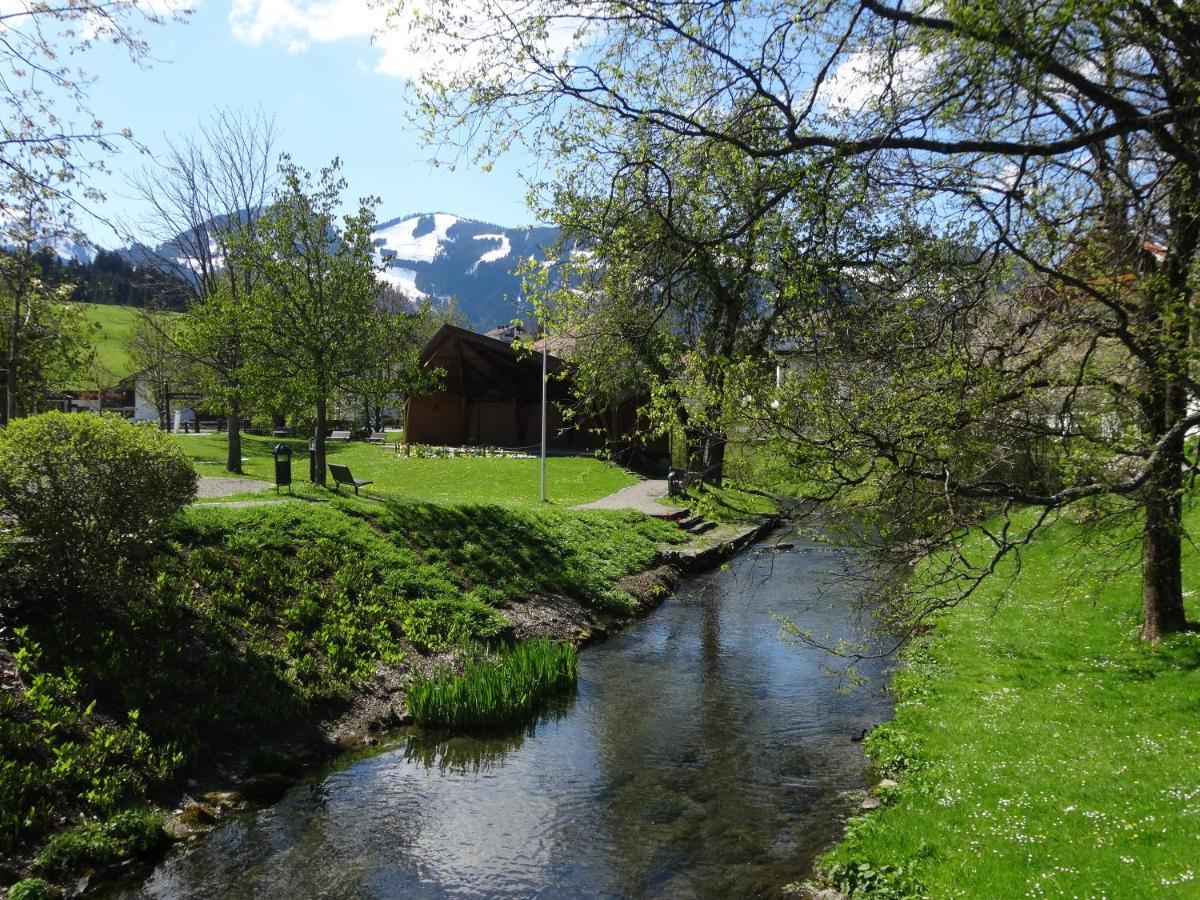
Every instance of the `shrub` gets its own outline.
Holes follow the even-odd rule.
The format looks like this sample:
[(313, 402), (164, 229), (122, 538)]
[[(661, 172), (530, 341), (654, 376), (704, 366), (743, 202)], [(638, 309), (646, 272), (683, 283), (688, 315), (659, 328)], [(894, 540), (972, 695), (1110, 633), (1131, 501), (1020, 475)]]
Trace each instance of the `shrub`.
[(89, 822), (81, 823), (51, 837), (35, 860), (35, 869), (51, 875), (68, 876), (85, 867), (91, 866), (98, 867), (108, 865), (125, 858), (147, 856), (170, 842), (163, 832), (163, 820), (160, 814), (148, 809), (130, 809), (118, 814), (105, 823)]
[(51, 884), (40, 878), (34, 877), (24, 879), (10, 886), (8, 896), (10, 900), (52, 900), (61, 896), (61, 892)]
[(13, 518), (19, 535), (30, 540), (21, 545), (23, 556), (36, 562), (41, 588), (80, 590), (83, 574), (117, 571), (141, 558), (159, 536), (167, 520), (194, 497), (197, 477), (186, 455), (170, 436), (151, 425), (134, 425), (116, 417), (52, 412), (11, 422), (0, 434), (0, 509)]
[(495, 655), (475, 657), (467, 661), (461, 675), (445, 669), (429, 678), (418, 676), (409, 687), (407, 701), (410, 713), (418, 724), (467, 729), (518, 723), (530, 715), (544, 698), (574, 686), (577, 678), (577, 651), (572, 645), (541, 638), (504, 649)]

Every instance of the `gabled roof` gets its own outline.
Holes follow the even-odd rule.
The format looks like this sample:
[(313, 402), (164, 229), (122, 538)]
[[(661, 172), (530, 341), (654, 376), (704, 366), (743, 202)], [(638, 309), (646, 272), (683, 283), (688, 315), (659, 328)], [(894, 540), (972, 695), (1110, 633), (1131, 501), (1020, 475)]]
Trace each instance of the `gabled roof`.
[[(509, 342), (454, 325), (443, 324), (422, 349), (419, 358), (420, 366), (427, 366), (445, 344), (451, 340), (456, 339), (476, 346), (492, 354), (498, 353), (510, 358), (518, 364), (524, 364), (534, 360), (539, 370), (541, 365), (540, 356), (528, 353), (519, 354)], [(562, 365), (562, 359), (549, 353), (549, 367), (552, 372)]]

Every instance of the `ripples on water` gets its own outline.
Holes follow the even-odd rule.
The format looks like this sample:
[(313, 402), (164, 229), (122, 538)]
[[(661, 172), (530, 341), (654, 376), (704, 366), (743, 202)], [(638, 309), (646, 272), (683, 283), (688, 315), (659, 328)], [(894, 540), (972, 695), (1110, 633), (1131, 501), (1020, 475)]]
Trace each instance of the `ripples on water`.
[(818, 635), (849, 635), (849, 593), (828, 583), (834, 555), (798, 540), (795, 552), (744, 554), (725, 571), (686, 580), (677, 598), (619, 635), (582, 653), (578, 691), (524, 730), (487, 739), (401, 733), (390, 747), (296, 786), (274, 807), (234, 816), (195, 844), (178, 849), (142, 883), (117, 892), (129, 897), (245, 898), (373, 897), (733, 897), (777, 894), (780, 886), (803, 875), (813, 855), (834, 836), (842, 791), (863, 786), (862, 755), (849, 736), (889, 715), (877, 665), (860, 671), (869, 683), (850, 692), (826, 670), (830, 659), (811, 649), (782, 641), (774, 614), (790, 615)]

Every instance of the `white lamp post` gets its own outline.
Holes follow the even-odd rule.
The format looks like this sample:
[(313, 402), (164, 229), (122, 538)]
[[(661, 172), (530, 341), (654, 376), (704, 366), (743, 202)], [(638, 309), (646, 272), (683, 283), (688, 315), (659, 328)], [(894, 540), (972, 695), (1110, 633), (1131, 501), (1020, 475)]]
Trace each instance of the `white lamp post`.
[(548, 367), (547, 333), (543, 325), (542, 382), (541, 417), (541, 449), (540, 472), (540, 499), (542, 503), (547, 502), (547, 401)]

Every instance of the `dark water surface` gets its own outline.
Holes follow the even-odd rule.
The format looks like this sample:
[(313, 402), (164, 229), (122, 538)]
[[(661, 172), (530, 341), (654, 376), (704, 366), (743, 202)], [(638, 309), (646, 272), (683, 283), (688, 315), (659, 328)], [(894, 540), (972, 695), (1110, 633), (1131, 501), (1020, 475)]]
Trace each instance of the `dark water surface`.
[(861, 669), (870, 684), (851, 690), (827, 672), (828, 657), (782, 640), (773, 614), (789, 614), (820, 636), (849, 634), (848, 591), (827, 588), (838, 554), (799, 539), (793, 552), (745, 552), (725, 571), (686, 580), (677, 598), (617, 636), (582, 653), (578, 693), (535, 725), (505, 738), (435, 740), (407, 731), (374, 756), (354, 760), (294, 787), (275, 806), (232, 816), (204, 838), (175, 850), (142, 884), (127, 885), (117, 896), (174, 898), (639, 897), (735, 897), (777, 894), (781, 886), (802, 876), (813, 856), (836, 835), (841, 791), (864, 786), (861, 749), (849, 737), (890, 714), (878, 667)]

